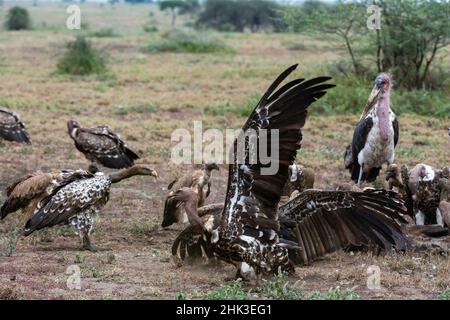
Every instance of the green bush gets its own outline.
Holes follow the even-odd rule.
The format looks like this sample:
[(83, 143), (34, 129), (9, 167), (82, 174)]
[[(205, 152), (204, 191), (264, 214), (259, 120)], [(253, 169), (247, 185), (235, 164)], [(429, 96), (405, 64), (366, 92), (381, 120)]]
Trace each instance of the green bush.
[(102, 29), (95, 30), (88, 33), (88, 36), (91, 37), (99, 37), (97, 38), (106, 37), (118, 37), (119, 35), (111, 28), (100, 28)]
[(8, 30), (27, 30), (31, 29), (31, 21), (27, 10), (24, 8), (17, 6), (15, 6), (10, 9), (7, 16), (5, 24), (5, 28)]
[(331, 288), (328, 292), (322, 293), (317, 291), (310, 294), (309, 293), (308, 299), (311, 300), (359, 300), (360, 298), (358, 294), (351, 289), (347, 289), (343, 292), (342, 293), (340, 289), (341, 288), (337, 287), (335, 288)]
[(218, 289), (210, 292), (203, 297), (204, 300), (245, 300), (251, 298), (248, 292), (245, 291), (242, 286), (242, 282), (240, 280), (236, 280), (229, 284), (225, 285), (221, 285)]
[(264, 298), (268, 298), (276, 300), (299, 300), (303, 299), (304, 293), (299, 289), (291, 286), (288, 282), (288, 278), (287, 274), (283, 273), (274, 277), (269, 281), (266, 282), (262, 287), (258, 289), (258, 293), (262, 295)]
[(82, 36), (78, 36), (75, 41), (69, 42), (67, 45), (67, 49), (64, 55), (62, 56), (57, 65), (57, 69), (59, 73), (76, 75), (102, 74), (106, 72), (106, 61), (102, 54), (93, 48), (90, 42), (86, 40), (86, 38)]
[(160, 39), (153, 42), (144, 48), (144, 51), (152, 53), (161, 52), (188, 53), (229, 53), (233, 50), (230, 48), (219, 39), (207, 33), (190, 32), (180, 31), (175, 31), (170, 33), (165, 37), (161, 37)]

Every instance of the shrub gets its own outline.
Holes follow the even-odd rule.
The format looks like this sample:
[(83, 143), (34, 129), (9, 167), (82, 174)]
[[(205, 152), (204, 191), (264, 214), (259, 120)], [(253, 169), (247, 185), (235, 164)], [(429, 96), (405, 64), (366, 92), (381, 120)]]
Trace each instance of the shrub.
[(274, 277), (269, 281), (266, 282), (258, 291), (262, 296), (266, 298), (270, 298), (276, 300), (299, 300), (303, 299), (303, 292), (299, 289), (293, 287), (289, 285), (287, 278), (287, 274), (283, 273)]
[(14, 6), (16, 7), (13, 7), (9, 10), (8, 15), (6, 19), (5, 26), (7, 30), (27, 30), (31, 29), (31, 21), (27, 10), (24, 8), (18, 6)]
[(342, 293), (340, 289), (341, 288), (337, 287), (336, 288), (332, 288), (327, 292), (323, 293), (319, 292), (315, 292), (311, 293), (308, 297), (308, 299), (313, 300), (359, 300), (360, 298), (358, 294), (351, 289), (347, 289), (343, 292)]
[(88, 33), (88, 36), (91, 37), (99, 37), (97, 38), (106, 37), (118, 37), (118, 34), (111, 28), (100, 28), (102, 29), (95, 30)]
[(93, 48), (90, 42), (86, 40), (86, 38), (82, 36), (78, 36), (75, 41), (69, 42), (67, 45), (67, 49), (65, 53), (58, 62), (57, 67), (58, 72), (65, 74), (78, 75), (101, 74), (106, 72), (106, 60), (98, 51)]
[(239, 280), (237, 280), (228, 285), (222, 285), (217, 289), (206, 294), (203, 298), (206, 300), (245, 300), (250, 298), (249, 293), (244, 290), (242, 286), (242, 282)]
[(213, 36), (207, 33), (198, 33), (190, 32), (174, 31), (154, 42), (149, 44), (144, 50), (145, 51), (153, 53), (158, 52), (192, 53), (217, 53), (215, 52), (229, 53), (233, 51), (220, 40)]

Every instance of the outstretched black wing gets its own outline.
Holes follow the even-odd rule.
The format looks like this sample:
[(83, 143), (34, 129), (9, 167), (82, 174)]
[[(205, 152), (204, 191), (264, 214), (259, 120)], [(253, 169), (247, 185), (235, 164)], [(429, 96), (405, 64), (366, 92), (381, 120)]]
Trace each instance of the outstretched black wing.
[[(297, 151), (300, 147), (302, 135), (300, 130), (304, 125), (307, 114), (307, 108), (325, 94), (327, 89), (335, 86), (323, 83), (330, 77), (320, 77), (309, 80), (297, 79), (289, 82), (276, 91), (277, 87), (297, 68), (296, 64), (282, 73), (269, 88), (259, 102), (243, 127), (243, 134), (234, 142), (234, 160), (229, 169), (228, 187), (224, 210), (222, 214), (219, 230), (221, 237), (230, 240), (243, 236), (261, 238), (270, 243), (277, 243), (276, 231), (280, 228), (277, 217), (277, 206), (282, 194), (283, 188), (288, 178), (288, 167), (293, 164)], [(272, 144), (280, 151), (277, 158), (265, 163), (255, 146), (264, 147), (273, 153)], [(238, 140), (246, 135), (245, 142), (245, 148), (239, 148)], [(273, 173), (266, 174), (265, 170), (272, 166), (278, 169)], [(275, 130), (279, 131), (277, 139)], [(263, 136), (267, 132), (267, 139)]]
[(24, 125), (17, 114), (13, 112), (6, 110), (0, 109), (0, 138), (10, 141), (14, 141), (16, 142), (30, 144), (31, 142), (27, 131)]
[(349, 246), (363, 246), (376, 245), (387, 250), (393, 248), (404, 250), (408, 245), (408, 241), (401, 229), (401, 223), (407, 223), (401, 215), (406, 214), (406, 209), (401, 201), (397, 198), (395, 193), (381, 190), (368, 190), (364, 192), (338, 191), (324, 191), (308, 190), (286, 204), (280, 207), (281, 238), (290, 241), (298, 243), (302, 250), (290, 252), (290, 259), (298, 264), (308, 263), (327, 254)]

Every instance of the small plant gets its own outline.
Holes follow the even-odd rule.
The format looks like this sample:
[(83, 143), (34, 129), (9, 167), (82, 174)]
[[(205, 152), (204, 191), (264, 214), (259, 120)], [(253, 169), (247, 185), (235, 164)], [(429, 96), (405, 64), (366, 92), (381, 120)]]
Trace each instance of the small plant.
[(204, 295), (204, 300), (241, 300), (250, 299), (251, 297), (248, 292), (244, 291), (241, 280), (235, 280), (230, 284), (225, 285), (221, 285), (219, 288)]
[(102, 29), (95, 30), (88, 33), (88, 36), (91, 37), (103, 38), (103, 37), (107, 38), (108, 37), (118, 37), (119, 35), (111, 28), (100, 28)]
[(17, 239), (21, 233), (21, 229), (19, 228), (15, 228), (4, 236), (0, 236), (0, 256), (4, 256), (11, 257), (16, 247)]
[(175, 299), (178, 300), (187, 300), (187, 293), (183, 291), (179, 292), (177, 292), (175, 296)]
[(20, 298), (20, 295), (18, 291), (13, 287), (8, 287), (0, 286), (0, 300), (16, 300)]
[(308, 299), (311, 300), (357, 300), (360, 298), (358, 294), (351, 289), (347, 289), (343, 292), (342, 293), (340, 289), (341, 288), (338, 287), (334, 288), (330, 288), (328, 292), (322, 293), (317, 291), (312, 293), (308, 295)]
[(18, 30), (27, 30), (31, 29), (31, 21), (27, 10), (24, 8), (18, 6), (14, 6), (16, 7), (13, 7), (9, 10), (8, 15), (6, 19), (5, 26), (6, 29), (11, 31)]
[(157, 40), (142, 49), (146, 52), (154, 53), (161, 52), (188, 53), (229, 53), (233, 52), (231, 48), (215, 37), (207, 33), (174, 31), (169, 33), (168, 35)]
[(257, 291), (263, 296), (271, 299), (278, 300), (298, 300), (303, 299), (303, 292), (299, 289), (295, 288), (290, 285), (288, 281), (287, 274), (281, 273), (274, 277), (269, 281), (268, 281)]
[(450, 288), (448, 288), (443, 291), (443, 292), (438, 295), (438, 299), (441, 300), (450, 300)]
[(106, 59), (96, 50), (92, 47), (91, 43), (82, 36), (78, 36), (75, 41), (69, 42), (67, 45), (67, 49), (64, 55), (62, 56), (57, 65), (57, 69), (59, 73), (75, 75), (104, 74), (106, 71)]

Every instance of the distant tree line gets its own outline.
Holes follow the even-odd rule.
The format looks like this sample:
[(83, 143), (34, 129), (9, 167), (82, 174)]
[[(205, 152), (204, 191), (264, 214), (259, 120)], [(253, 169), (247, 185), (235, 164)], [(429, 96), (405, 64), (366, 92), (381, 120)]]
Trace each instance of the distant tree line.
[(199, 15), (197, 22), (198, 26), (213, 28), (222, 31), (228, 31), (243, 32), (247, 30), (254, 32), (269, 28), (275, 31), (279, 31), (284, 28), (284, 22), (282, 18), (281, 11), (282, 7), (274, 1), (268, 0), (206, 0), (203, 9)]

